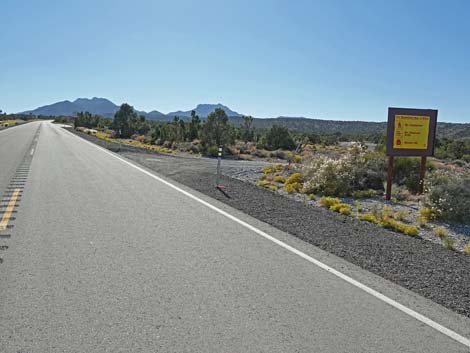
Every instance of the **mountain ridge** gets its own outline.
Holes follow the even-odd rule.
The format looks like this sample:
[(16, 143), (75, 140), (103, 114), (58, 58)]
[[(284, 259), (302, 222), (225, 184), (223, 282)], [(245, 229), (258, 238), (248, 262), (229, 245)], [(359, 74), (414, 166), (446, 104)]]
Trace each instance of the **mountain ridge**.
[(185, 111), (181, 111), (169, 112), (166, 116), (172, 117), (176, 116), (183, 117), (190, 117), (192, 110), (194, 110), (198, 116), (202, 117), (206, 117), (213, 111), (217, 108), (221, 108), (226, 112), (228, 116), (233, 117), (240, 117), (243, 115), (232, 110), (226, 106), (220, 103), (215, 104), (198, 104), (195, 108), (191, 110)]
[[(78, 98), (73, 101), (66, 100), (46, 105), (30, 110), (18, 114), (28, 114), (46, 116), (75, 116), (79, 112), (86, 111), (92, 114), (96, 114), (111, 118), (119, 110), (119, 106), (105, 98), (92, 97), (94, 98)], [(242, 115), (219, 103), (215, 104), (198, 104), (196, 108), (186, 111), (178, 111), (165, 114), (157, 110), (153, 110), (149, 112), (135, 110), (139, 115), (143, 115), (150, 120), (161, 121), (165, 121), (176, 116), (183, 117), (190, 117), (193, 109), (202, 118), (206, 117), (217, 108), (221, 108), (230, 116), (242, 116)]]

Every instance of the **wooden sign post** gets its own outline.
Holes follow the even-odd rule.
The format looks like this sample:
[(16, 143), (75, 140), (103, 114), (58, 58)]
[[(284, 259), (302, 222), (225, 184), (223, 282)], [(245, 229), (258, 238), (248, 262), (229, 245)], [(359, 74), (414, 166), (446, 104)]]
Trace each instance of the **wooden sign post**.
[(434, 156), (434, 150), (437, 120), (437, 110), (425, 109), (389, 108), (388, 113), (387, 138), (386, 147), (387, 147), (388, 165), (386, 199), (390, 201), (393, 179), (393, 165), (395, 156), (420, 156), (421, 158), (418, 193), (422, 194), (424, 190), (424, 181), (427, 156)]

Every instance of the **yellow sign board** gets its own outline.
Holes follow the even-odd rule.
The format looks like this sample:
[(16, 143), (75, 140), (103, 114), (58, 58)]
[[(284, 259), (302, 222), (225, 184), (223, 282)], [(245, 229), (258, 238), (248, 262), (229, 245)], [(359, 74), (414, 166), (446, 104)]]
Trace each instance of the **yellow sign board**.
[(428, 144), (430, 120), (429, 116), (399, 115), (395, 115), (395, 124), (394, 133), (393, 148), (398, 149), (421, 149), (425, 150), (428, 148)]

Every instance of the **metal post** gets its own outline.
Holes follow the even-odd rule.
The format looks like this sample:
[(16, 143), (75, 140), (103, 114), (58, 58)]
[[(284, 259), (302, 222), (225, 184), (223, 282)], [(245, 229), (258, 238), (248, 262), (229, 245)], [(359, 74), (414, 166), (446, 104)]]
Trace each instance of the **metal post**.
[(427, 158), (426, 156), (422, 156), (421, 158), (420, 171), (418, 189), (418, 193), (419, 195), (423, 194), (424, 190), (424, 181), (426, 169), (426, 164)]
[(219, 188), (220, 186), (220, 169), (221, 165), (222, 149), (222, 145), (220, 145), (218, 149), (218, 159), (217, 166), (216, 183), (216, 188)]
[(393, 156), (389, 156), (388, 163), (387, 183), (386, 194), (386, 200), (390, 200), (391, 199), (391, 195), (393, 179), (393, 170), (394, 158)]

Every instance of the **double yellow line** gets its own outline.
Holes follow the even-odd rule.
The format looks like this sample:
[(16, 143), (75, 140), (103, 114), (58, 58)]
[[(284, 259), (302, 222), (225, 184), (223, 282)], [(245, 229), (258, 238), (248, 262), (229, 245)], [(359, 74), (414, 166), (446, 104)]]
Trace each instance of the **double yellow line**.
[(21, 191), (21, 189), (17, 188), (15, 188), (13, 193), (9, 201), (5, 211), (0, 221), (0, 231), (4, 230), (6, 229), (12, 214), (18, 198)]

